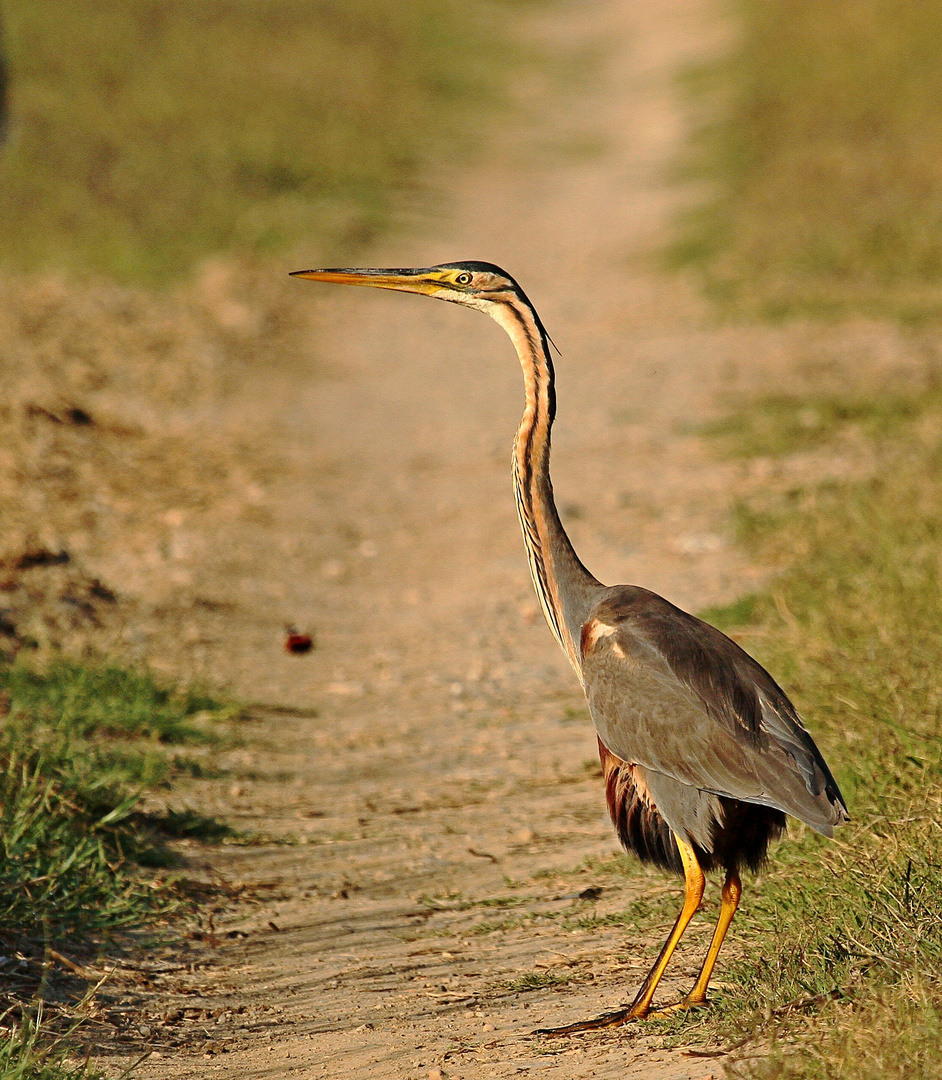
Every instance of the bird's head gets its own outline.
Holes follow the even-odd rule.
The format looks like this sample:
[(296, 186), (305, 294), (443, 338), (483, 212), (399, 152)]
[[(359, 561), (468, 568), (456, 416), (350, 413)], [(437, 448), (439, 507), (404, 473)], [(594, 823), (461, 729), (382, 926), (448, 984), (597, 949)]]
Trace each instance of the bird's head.
[(448, 263), (427, 268), (407, 269), (318, 269), (293, 272), (292, 276), (321, 281), (373, 287), (418, 293), (494, 314), (494, 305), (502, 305), (515, 298), (526, 300), (515, 280), (498, 267), (488, 263), (470, 261)]

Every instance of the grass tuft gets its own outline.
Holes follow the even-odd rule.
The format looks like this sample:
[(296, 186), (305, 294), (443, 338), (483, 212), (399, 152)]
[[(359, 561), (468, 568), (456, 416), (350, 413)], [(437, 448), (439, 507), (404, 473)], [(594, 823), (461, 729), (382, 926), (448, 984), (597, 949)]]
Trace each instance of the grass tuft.
[[(80, 1021), (69, 1020), (70, 989), (60, 986), (51, 961), (63, 949), (87, 965), (110, 947), (126, 945), (132, 932), (158, 924), (189, 905), (188, 897), (174, 879), (155, 869), (174, 863), (167, 839), (184, 836), (216, 841), (232, 832), (224, 824), (190, 811), (141, 812), (141, 795), (180, 770), (172, 746), (217, 739), (212, 724), (233, 717), (234, 710), (201, 693), (171, 688), (145, 673), (57, 660), (40, 669), (17, 663), (0, 669), (0, 940), (4, 954), (3, 1012), (0, 1016), (0, 1077), (4, 1080), (92, 1080), (102, 1074), (70, 1056), (69, 1047)], [(56, 1004), (52, 1025), (41, 1012), (46, 999)]]
[(834, 1080), (838, 1077), (852, 1077), (856, 1080), (937, 1080), (940, 1075), (939, 1048), (942, 1043), (942, 998), (937, 987), (929, 987), (917, 982), (908, 986), (906, 995), (881, 996), (860, 1004), (837, 1003), (828, 1009), (827, 1020), (831, 1029), (830, 1037), (822, 1043), (807, 1041), (796, 1047), (775, 1044), (766, 1060), (736, 1063), (730, 1071), (730, 1077), (753, 1080)]
[(10, 716), (29, 715), (37, 722), (78, 737), (99, 736), (148, 737), (164, 743), (200, 743), (212, 740), (207, 723), (222, 718), (223, 707), (212, 698), (189, 689), (180, 689), (158, 683), (149, 674), (109, 665), (89, 666), (60, 658), (39, 671), (20, 664), (0, 670), (0, 692), (7, 695)]
[(63, 1039), (47, 1040), (42, 1025), (42, 1012), (40, 1008), (35, 1016), (29, 1016), (0, 1033), (0, 1079), (5, 1080), (104, 1080), (104, 1073), (92, 1067), (88, 1060), (76, 1062), (63, 1044)]
[(170, 836), (195, 835), (216, 840), (224, 825), (186, 813), (143, 814), (138, 805), (144, 790), (173, 773), (173, 761), (163, 744), (214, 738), (208, 722), (230, 717), (233, 711), (200, 694), (173, 691), (145, 674), (59, 662), (39, 671), (17, 665), (0, 671), (6, 714), (0, 737), (0, 934), (7, 946), (33, 956), (54, 944), (93, 951), (114, 934), (135, 928), (178, 907), (184, 899), (170, 881), (142, 868), (168, 865), (166, 841)]

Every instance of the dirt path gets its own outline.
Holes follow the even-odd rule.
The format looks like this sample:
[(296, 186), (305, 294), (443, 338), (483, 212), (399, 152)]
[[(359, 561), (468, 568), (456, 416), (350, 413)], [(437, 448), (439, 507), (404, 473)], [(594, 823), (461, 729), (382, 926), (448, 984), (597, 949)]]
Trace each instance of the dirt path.
[[(542, 623), (530, 585), (510, 491), (509, 451), (522, 400), (519, 369), (501, 330), (471, 313), (421, 299), (284, 281), (285, 294), (315, 329), (320, 368), (287, 355), (263, 370), (248, 364), (218, 423), (264, 453), (266, 483), (248, 486), (252, 513), (194, 531), (182, 585), (207, 598), (180, 639), (204, 668), (261, 706), (224, 780), (202, 782), (191, 798), (223, 817), (293, 843), (224, 849), (213, 857), (213, 872), (243, 891), (243, 900), (217, 925), (213, 962), (170, 988), (178, 1006), (155, 1016), (155, 1052), (139, 1073), (155, 1080), (205, 1073), (223, 1077), (504, 1077), (521, 1074), (704, 1080), (721, 1072), (718, 1063), (656, 1048), (642, 1028), (561, 1041), (531, 1037), (533, 1027), (589, 1016), (626, 1000), (651, 960), (665, 931), (578, 921), (623, 912), (636, 898), (678, 894), (676, 884), (637, 868), (627, 875), (610, 862), (616, 847), (605, 816), (593, 733), (572, 675)], [(784, 339), (774, 330), (713, 328), (693, 291), (652, 269), (652, 257), (684, 192), (664, 179), (683, 132), (675, 78), (680, 66), (717, 48), (723, 31), (708, 0), (599, 0), (552, 7), (533, 21), (533, 32), (554, 48), (589, 47), (602, 58), (584, 85), (561, 89), (543, 77), (520, 89), (525, 123), (499, 136), (486, 165), (449, 174), (450, 216), (370, 254), (374, 265), (424, 265), (455, 258), (482, 258), (506, 266), (526, 287), (562, 351), (553, 476), (565, 519), (584, 562), (603, 580), (640, 582), (693, 609), (745, 592), (758, 576), (728, 540), (729, 494), (739, 474), (711, 458), (687, 431), (732, 392), (774, 381)], [(664, 997), (681, 992), (694, 977), (710, 911), (665, 982)], [(288, 657), (281, 648), (282, 622), (315, 631), (318, 648), (305, 657)]]

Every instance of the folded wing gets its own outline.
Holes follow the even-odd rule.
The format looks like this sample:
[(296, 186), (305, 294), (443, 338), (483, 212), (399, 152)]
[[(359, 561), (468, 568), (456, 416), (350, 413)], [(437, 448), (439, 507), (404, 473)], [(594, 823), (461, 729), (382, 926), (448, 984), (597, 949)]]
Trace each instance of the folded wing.
[(582, 639), (583, 680), (591, 714), (602, 742), (616, 756), (702, 790), (783, 810), (828, 836), (848, 816), (840, 791), (824, 760), (788, 698), (762, 666), (719, 630), (684, 612), (655, 594), (630, 585), (606, 589), (584, 625)]

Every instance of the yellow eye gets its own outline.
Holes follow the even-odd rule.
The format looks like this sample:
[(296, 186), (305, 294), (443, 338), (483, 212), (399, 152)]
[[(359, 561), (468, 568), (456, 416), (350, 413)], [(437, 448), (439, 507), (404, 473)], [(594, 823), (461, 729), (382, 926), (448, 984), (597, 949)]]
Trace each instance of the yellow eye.
[(454, 279), (456, 284), (463, 285), (469, 285), (472, 281), (472, 275), (467, 272), (462, 272)]

